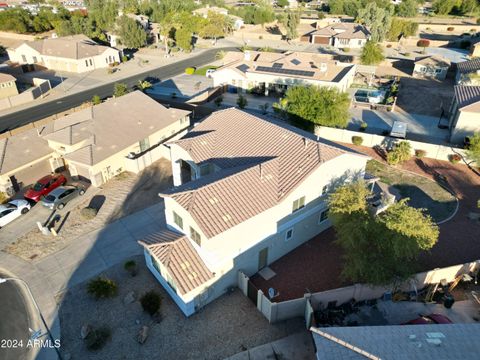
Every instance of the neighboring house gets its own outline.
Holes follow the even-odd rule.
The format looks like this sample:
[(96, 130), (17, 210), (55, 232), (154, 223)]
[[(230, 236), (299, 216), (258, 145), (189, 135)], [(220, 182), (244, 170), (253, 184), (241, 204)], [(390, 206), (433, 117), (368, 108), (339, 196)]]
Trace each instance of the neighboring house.
[(289, 86), (300, 85), (312, 85), (333, 87), (345, 92), (353, 82), (356, 65), (334, 61), (328, 56), (316, 54), (296, 52), (284, 54), (261, 52), (247, 51), (243, 53), (228, 53), (224, 61), (225, 65), (215, 71), (212, 75), (214, 86), (227, 86), (230, 91), (238, 91), (242, 92), (253, 91), (260, 94), (268, 95), (272, 91), (283, 94)]
[(16, 84), (16, 78), (10, 74), (0, 73), (0, 99), (1, 99), (16, 95), (18, 94), (18, 90)]
[(451, 64), (449, 60), (443, 57), (435, 55), (429, 55), (431, 56), (420, 57), (416, 58), (414, 66), (413, 75), (415, 77), (419, 77), (432, 78), (440, 80), (444, 80), (446, 78), (450, 65)]
[(317, 360), (353, 360), (376, 359), (400, 360), (409, 359), (452, 359), (473, 360), (477, 359), (480, 350), (477, 342), (472, 340), (471, 335), (480, 330), (480, 325), (472, 323), (464, 324), (401, 325), (341, 327), (311, 328), (313, 339), (315, 344)]
[(189, 316), (236, 285), (239, 270), (251, 276), (330, 226), (328, 219), (327, 194), (335, 186), (359, 177), (363, 178), (368, 157), (332, 142), (324, 140), (281, 122), (261, 118), (234, 108), (215, 112), (193, 128), (186, 136), (170, 144), (174, 188), (159, 195), (165, 199), (165, 214), (168, 230), (148, 237), (140, 242), (144, 246), (147, 266), (169, 293), (185, 315)]
[(480, 86), (472, 86), (456, 85), (454, 88), (454, 97), (450, 109), (449, 127), (450, 131), (450, 141), (453, 143), (463, 143), (465, 137), (480, 131)]
[(188, 111), (165, 107), (141, 92), (137, 91), (79, 111), (58, 119), (38, 128), (18, 133), (0, 140), (0, 190), (19, 191), (15, 184), (28, 185), (35, 180), (60, 168), (67, 167), (71, 175), (89, 181), (95, 186), (99, 186), (124, 170), (137, 173), (153, 162), (163, 157), (169, 158), (168, 149), (161, 144), (186, 130), (190, 124), (190, 112)]
[(307, 41), (313, 44), (318, 44), (332, 46), (338, 48), (362, 48), (370, 37), (371, 35), (368, 29), (362, 24), (341, 22), (317, 29), (302, 36), (302, 40)]
[(477, 58), (462, 62), (458, 63), (457, 62), (456, 84), (463, 85), (480, 85), (480, 58)]
[(213, 6), (206, 6), (206, 7), (194, 10), (193, 14), (201, 16), (204, 18), (208, 18), (209, 11), (210, 12), (211, 12), (223, 15), (230, 17), (233, 23), (233, 26), (235, 30), (239, 30), (243, 25), (244, 27), (244, 23), (243, 19), (237, 16), (228, 14), (228, 10), (224, 8)]
[(25, 42), (16, 48), (7, 50), (11, 61), (22, 64), (30, 64), (39, 65), (52, 70), (79, 73), (90, 71), (100, 68), (106, 68), (111, 64), (120, 62), (120, 52), (116, 49), (98, 44), (84, 35), (74, 35), (65, 37), (45, 39), (41, 40)]

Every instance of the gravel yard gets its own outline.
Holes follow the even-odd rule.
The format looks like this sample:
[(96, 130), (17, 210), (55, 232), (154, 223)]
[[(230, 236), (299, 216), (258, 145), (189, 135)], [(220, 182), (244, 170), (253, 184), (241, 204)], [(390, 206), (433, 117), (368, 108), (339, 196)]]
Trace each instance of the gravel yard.
[[(162, 201), (157, 193), (163, 189), (170, 187), (172, 182), (170, 162), (162, 158), (137, 175), (125, 172), (112, 179), (97, 190), (93, 197), (84, 199), (78, 206), (65, 214), (60, 213), (61, 218), (56, 223), (54, 227), (58, 233), (57, 237), (43, 235), (37, 227), (6, 247), (4, 251), (27, 260), (39, 259), (64, 248), (76, 238), (87, 233), (102, 227), (111, 222)], [(88, 206), (99, 208), (97, 216), (90, 220), (85, 220), (81, 214), (81, 210)]]
[[(64, 354), (69, 353), (72, 359), (143, 359), (151, 358), (162, 359), (222, 359), (249, 348), (273, 341), (291, 334), (305, 331), (303, 319), (299, 318), (271, 325), (255, 307), (252, 302), (238, 290), (218, 299), (190, 318), (185, 317), (149, 271), (144, 264), (143, 257), (136, 257), (135, 260), (140, 267), (137, 277), (131, 277), (123, 268), (123, 264), (117, 264), (102, 274), (118, 283), (118, 294), (115, 298), (96, 301), (86, 293), (86, 284), (81, 284), (68, 290), (60, 301), (59, 308), (62, 348)], [(94, 326), (108, 326), (111, 330), (111, 338), (103, 349), (89, 353), (80, 337), (80, 330), (85, 323)], [(137, 299), (148, 290), (154, 290), (162, 295), (161, 318), (160, 323), (155, 322), (144, 312), (138, 300), (125, 305), (123, 300), (129, 292), (134, 291)], [(137, 333), (143, 325), (149, 326), (149, 336), (142, 346), (136, 340)]]

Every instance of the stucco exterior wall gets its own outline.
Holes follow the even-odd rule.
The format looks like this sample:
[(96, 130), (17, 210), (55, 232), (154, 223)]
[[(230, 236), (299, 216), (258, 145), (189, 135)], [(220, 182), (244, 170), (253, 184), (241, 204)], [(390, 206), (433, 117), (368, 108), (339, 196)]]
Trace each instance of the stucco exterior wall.
[(465, 136), (470, 136), (477, 132), (480, 132), (480, 114), (478, 113), (463, 111), (458, 111), (458, 118), (456, 118), (456, 123), (454, 122), (451, 129), (451, 133), (450, 142), (455, 143), (463, 143)]
[(6, 82), (0, 83), (0, 99), (1, 99), (12, 96), (17, 95), (18, 93), (17, 87), (15, 81), (8, 81)]

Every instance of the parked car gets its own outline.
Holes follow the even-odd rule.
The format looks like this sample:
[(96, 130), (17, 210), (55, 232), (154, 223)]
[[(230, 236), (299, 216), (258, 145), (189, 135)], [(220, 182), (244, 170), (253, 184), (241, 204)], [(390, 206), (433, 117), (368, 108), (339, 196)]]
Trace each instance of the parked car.
[(453, 322), (447, 317), (443, 315), (439, 314), (432, 314), (428, 315), (425, 315), (413, 320), (411, 320), (401, 325), (415, 325), (434, 324), (452, 324)]
[(0, 228), (6, 225), (15, 219), (22, 215), (27, 213), (30, 210), (31, 206), (29, 202), (25, 200), (13, 200), (5, 204), (0, 205)]
[(60, 186), (52, 191), (46, 196), (42, 199), (41, 203), (42, 205), (51, 209), (60, 209), (64, 208), (67, 203), (76, 197), (81, 196), (85, 193), (85, 189), (81, 187), (71, 186)]
[(52, 175), (48, 175), (38, 180), (32, 188), (28, 189), (24, 195), (25, 199), (35, 202), (41, 201), (42, 197), (47, 195), (53, 190), (61, 186), (66, 184), (67, 180), (65, 176), (61, 174), (54, 174)]

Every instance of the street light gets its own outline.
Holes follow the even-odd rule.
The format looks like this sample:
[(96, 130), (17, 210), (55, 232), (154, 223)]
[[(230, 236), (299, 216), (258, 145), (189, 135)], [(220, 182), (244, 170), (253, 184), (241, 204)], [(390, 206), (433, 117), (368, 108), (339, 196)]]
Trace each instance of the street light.
[[(11, 277), (7, 277), (9, 278), (0, 278), (0, 284), (5, 283), (8, 281), (17, 281), (24, 285), (26, 288), (30, 297), (32, 300), (36, 310), (40, 316), (42, 322), (46, 329), (50, 339), (52, 342), (52, 344), (55, 344), (55, 341), (46, 322), (34, 297), (27, 283), (23, 279)], [(41, 336), (41, 330), (37, 331), (32, 331), (34, 334), (31, 336), (37, 338)], [(57, 347), (55, 345), (54, 347), (58, 357), (58, 359), (62, 359), (59, 351)]]

